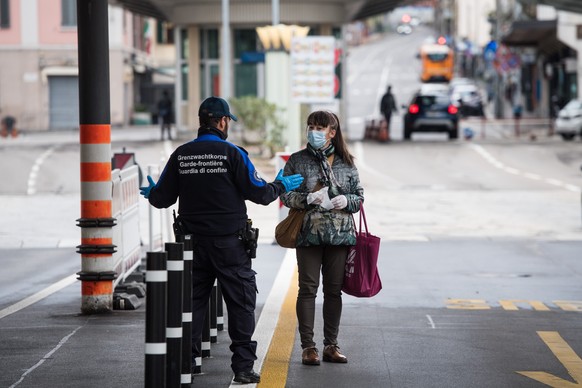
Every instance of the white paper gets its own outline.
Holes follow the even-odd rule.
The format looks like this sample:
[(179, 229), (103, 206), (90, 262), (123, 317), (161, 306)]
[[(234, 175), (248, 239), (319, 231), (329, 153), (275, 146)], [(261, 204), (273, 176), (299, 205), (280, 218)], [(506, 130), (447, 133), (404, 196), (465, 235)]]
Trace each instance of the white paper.
[(330, 210), (334, 208), (334, 206), (332, 203), (330, 198), (329, 197), (328, 191), (329, 187), (325, 187), (320, 190), (323, 194), (323, 199), (321, 204), (319, 205), (322, 207), (326, 209), (326, 210)]

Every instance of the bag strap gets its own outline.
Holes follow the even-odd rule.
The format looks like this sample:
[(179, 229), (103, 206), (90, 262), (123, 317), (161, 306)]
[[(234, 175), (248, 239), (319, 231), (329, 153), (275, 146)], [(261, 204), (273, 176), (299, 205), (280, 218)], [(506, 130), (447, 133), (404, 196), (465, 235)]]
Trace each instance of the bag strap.
[(334, 153), (332, 153), (327, 159), (329, 167), (329, 179), (331, 184), (333, 184), (337, 186), (339, 186), (339, 184), (336, 178), (332, 167), (334, 159)]
[[(322, 183), (318, 181), (314, 187), (315, 188), (311, 191), (312, 193), (318, 191), (322, 188), (323, 188), (323, 184)], [(334, 154), (332, 153), (327, 159), (330, 166), (330, 169), (334, 159)]]
[(369, 231), (368, 229), (367, 222), (364, 209), (363, 202), (361, 202), (360, 205), (360, 224), (359, 229), (360, 227), (360, 232), (361, 234), (362, 221), (362, 219), (365, 227), (366, 236), (367, 235), (369, 235)]
[[(366, 219), (363, 204), (363, 202), (360, 202), (360, 209), (359, 214), (360, 212), (359, 225), (359, 234), (362, 234), (362, 224), (364, 224), (365, 228), (365, 232), (367, 236), (369, 233)], [(353, 213), (351, 214), (354, 225), (355, 227), (355, 220), (354, 218)]]

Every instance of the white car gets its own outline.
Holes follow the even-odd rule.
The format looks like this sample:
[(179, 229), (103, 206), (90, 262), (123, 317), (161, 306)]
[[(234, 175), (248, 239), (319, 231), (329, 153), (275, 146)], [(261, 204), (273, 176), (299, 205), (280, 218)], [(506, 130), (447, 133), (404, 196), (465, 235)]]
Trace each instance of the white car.
[(475, 84), (467, 83), (459, 83), (451, 87), (451, 99), (459, 108), (463, 116), (475, 116), (484, 117), (484, 112), (483, 99), (481, 95), (481, 92)]
[(560, 110), (555, 123), (556, 131), (564, 140), (569, 141), (573, 140), (576, 135), (581, 136), (582, 138), (582, 101), (578, 100), (572, 100)]
[(445, 83), (422, 83), (420, 89), (420, 93), (424, 94), (429, 93), (437, 93), (448, 94), (449, 88), (447, 84)]

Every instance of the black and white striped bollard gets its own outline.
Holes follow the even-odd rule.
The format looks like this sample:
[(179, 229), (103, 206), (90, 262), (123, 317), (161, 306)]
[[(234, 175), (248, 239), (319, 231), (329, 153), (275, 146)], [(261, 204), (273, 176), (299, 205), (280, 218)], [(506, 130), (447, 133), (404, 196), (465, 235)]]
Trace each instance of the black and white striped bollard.
[(167, 367), (166, 378), (168, 388), (180, 387), (181, 383), (182, 332), (183, 282), (183, 243), (165, 243), (165, 249), (168, 254), (167, 264), (168, 276), (167, 331), (166, 329), (167, 356), (166, 363)]
[(146, 296), (145, 353), (145, 388), (162, 388), (166, 386), (166, 304), (167, 272), (166, 268), (167, 252), (147, 252), (146, 257), (146, 283), (147, 287)]
[(182, 330), (182, 358), (181, 379), (182, 387), (190, 387), (192, 380), (192, 292), (192, 271), (193, 249), (192, 235), (176, 235), (177, 241), (184, 243), (184, 251), (183, 294)]

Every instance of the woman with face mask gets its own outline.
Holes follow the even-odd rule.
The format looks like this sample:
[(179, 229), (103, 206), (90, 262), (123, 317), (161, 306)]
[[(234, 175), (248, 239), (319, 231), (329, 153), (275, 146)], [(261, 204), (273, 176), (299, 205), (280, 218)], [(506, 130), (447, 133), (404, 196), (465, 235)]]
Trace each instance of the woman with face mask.
[(301, 174), (305, 179), (298, 189), (280, 195), (281, 200), (287, 207), (307, 210), (297, 239), (296, 250), (299, 278), (299, 289), (296, 306), (302, 350), (302, 363), (306, 365), (320, 365), (320, 356), (314, 336), (315, 304), (321, 273), (323, 286), (323, 354), (322, 358), (324, 362), (347, 363), (347, 357), (340, 352), (338, 338), (342, 307), (341, 289), (343, 284), (345, 263), (347, 257), (349, 246), (355, 245), (356, 239), (352, 213), (359, 211), (360, 205), (364, 198), (353, 156), (349, 152), (340, 127), (339, 119), (334, 113), (325, 111), (314, 111), (307, 119), (307, 147), (291, 155), (284, 169), (284, 175)]

